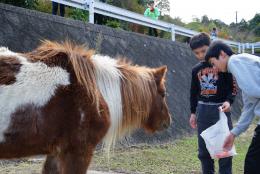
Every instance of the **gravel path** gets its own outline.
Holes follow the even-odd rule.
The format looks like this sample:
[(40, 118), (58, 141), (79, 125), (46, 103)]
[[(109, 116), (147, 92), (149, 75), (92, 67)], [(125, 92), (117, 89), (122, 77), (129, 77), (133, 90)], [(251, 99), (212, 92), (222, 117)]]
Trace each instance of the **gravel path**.
[[(44, 161), (44, 158), (42, 157), (34, 157), (36, 158), (32, 158), (21, 160), (0, 160), (0, 174), (39, 174), (41, 173), (42, 165)], [(121, 173), (110, 172), (106, 172), (89, 170), (87, 173), (88, 174), (119, 174)]]

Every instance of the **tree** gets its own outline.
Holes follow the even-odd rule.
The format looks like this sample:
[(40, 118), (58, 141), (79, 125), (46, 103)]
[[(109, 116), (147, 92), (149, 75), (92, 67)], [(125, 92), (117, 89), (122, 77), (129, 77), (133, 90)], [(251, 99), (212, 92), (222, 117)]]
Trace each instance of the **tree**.
[(195, 21), (193, 22), (188, 23), (185, 27), (190, 29), (193, 30), (201, 32), (205, 31), (203, 27), (200, 22)]
[(193, 15), (192, 17), (192, 21), (195, 22), (200, 23), (200, 20), (197, 16)]
[(145, 6), (147, 2), (146, 0), (138, 0), (138, 4), (143, 5), (141, 6)]
[(123, 0), (108, 0), (107, 2), (112, 5), (125, 9), (135, 12), (143, 14), (144, 10), (145, 10), (145, 6), (143, 5), (144, 1), (140, 0), (127, 0), (121, 1)]
[(36, 8), (37, 4), (38, 4), (38, 0), (0, 0), (1, 3), (5, 3), (21, 7), (32, 9)]
[(255, 35), (258, 37), (260, 37), (260, 23), (253, 29), (255, 30), (253, 30)]
[(161, 15), (160, 20), (170, 23), (172, 23), (179, 26), (183, 26), (183, 28), (186, 24), (182, 22), (181, 18), (178, 17), (174, 18), (173, 18), (168, 15), (164, 15), (166, 16), (162, 16)]
[(217, 19), (213, 20), (213, 21), (217, 28), (220, 28), (227, 27), (229, 26), (222, 21), (218, 19)]
[[(107, 0), (107, 3), (111, 4), (111, 5), (119, 7), (125, 9), (141, 14), (143, 14), (145, 9), (143, 4), (147, 3), (146, 2), (145, 0), (123, 0), (125, 1), (119, 0)], [(126, 30), (133, 30), (133, 28), (135, 28), (134, 30), (138, 32), (141, 26), (134, 25), (127, 23), (123, 21), (120, 21), (116, 19), (110, 18), (106, 18), (108, 19), (106, 23), (106, 25), (114, 28), (123, 28)]]
[(238, 22), (238, 25), (239, 31), (243, 31), (243, 32), (247, 31), (249, 27), (248, 28), (248, 24), (246, 20), (244, 19), (243, 18), (240, 22), (239, 24)]
[(205, 16), (202, 16), (201, 22), (205, 25), (209, 24), (210, 21), (207, 15), (203, 15)]
[(250, 30), (251, 29), (254, 29), (256, 27), (260, 24), (260, 13), (259, 13), (255, 15), (253, 19), (252, 17), (252, 19), (248, 21), (249, 25)]
[(260, 35), (260, 13), (259, 13), (255, 15), (253, 19), (249, 20), (248, 25), (249, 29), (252, 30), (253, 30), (254, 34), (259, 37)]
[(84, 21), (88, 21), (89, 13), (88, 11), (75, 8), (74, 7), (72, 11), (69, 11), (69, 12), (68, 16), (74, 19)]
[(158, 0), (154, 2), (157, 4), (157, 7), (160, 11), (162, 16), (163, 15), (169, 15), (170, 13), (170, 4), (169, 0)]

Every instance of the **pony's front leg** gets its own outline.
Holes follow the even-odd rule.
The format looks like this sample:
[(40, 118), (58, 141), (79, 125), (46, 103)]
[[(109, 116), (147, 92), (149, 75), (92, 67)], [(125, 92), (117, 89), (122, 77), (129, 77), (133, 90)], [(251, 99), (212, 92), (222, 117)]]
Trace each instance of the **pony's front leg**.
[(58, 161), (57, 157), (51, 155), (47, 155), (45, 162), (43, 167), (42, 174), (59, 174), (60, 172), (59, 173)]
[(83, 152), (82, 151), (82, 149), (80, 149), (81, 152), (74, 152), (76, 151), (69, 152), (65, 152), (67, 153), (60, 156), (59, 157), (59, 168), (60, 174), (86, 174), (86, 172), (90, 163), (91, 159), (93, 154), (94, 148), (88, 148), (87, 151)]

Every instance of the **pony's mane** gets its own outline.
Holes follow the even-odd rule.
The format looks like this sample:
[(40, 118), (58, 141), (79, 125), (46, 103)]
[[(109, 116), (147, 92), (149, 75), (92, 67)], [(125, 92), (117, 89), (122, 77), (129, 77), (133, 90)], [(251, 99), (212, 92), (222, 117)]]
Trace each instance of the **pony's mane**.
[(98, 94), (98, 90), (97, 90), (94, 71), (94, 67), (90, 59), (94, 52), (93, 50), (86, 50), (85, 45), (77, 45), (69, 41), (61, 42), (63, 43), (54, 42), (46, 40), (43, 40), (40, 46), (35, 50), (25, 55), (33, 61), (42, 61), (53, 66), (59, 66), (62, 64), (71, 64), (77, 80), (79, 84), (80, 84), (85, 88), (87, 92), (87, 96), (89, 96), (90, 100), (99, 108)]
[(153, 75), (153, 69), (142, 66), (134, 65), (129, 61), (125, 59), (117, 61), (119, 65), (118, 67), (123, 75), (121, 90), (122, 90), (123, 112), (123, 118), (120, 132), (124, 134), (130, 133), (135, 129), (141, 127), (141, 123), (147, 119), (152, 105), (152, 97), (156, 94), (157, 88)]
[[(105, 99), (110, 103), (108, 103), (110, 110), (111, 125), (109, 130), (104, 139), (105, 146), (107, 150), (114, 146), (117, 140), (130, 133), (136, 128), (140, 128), (142, 123), (148, 118), (151, 109), (152, 103), (152, 98), (157, 91), (157, 87), (154, 78), (153, 73), (153, 69), (141, 66), (134, 65), (126, 59), (119, 59), (116, 61), (107, 56), (102, 56), (98, 55), (93, 57), (96, 66), (102, 66), (101, 63), (106, 64), (106, 67), (98, 69), (110, 69), (110, 73), (106, 70), (102, 70), (97, 72), (97, 76), (99, 76), (98, 84), (100, 81), (104, 81), (101, 83), (106, 84), (105, 87), (99, 86)], [(119, 88), (116, 87), (120, 84)], [(112, 68), (108, 68), (109, 65)]]

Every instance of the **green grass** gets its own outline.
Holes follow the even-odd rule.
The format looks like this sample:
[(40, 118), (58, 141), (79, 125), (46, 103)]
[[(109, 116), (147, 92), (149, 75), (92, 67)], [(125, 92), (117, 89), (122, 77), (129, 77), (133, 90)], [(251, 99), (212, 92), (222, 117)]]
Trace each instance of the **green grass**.
[(196, 137), (184, 138), (186, 139), (176, 141), (176, 143), (164, 145), (152, 146), (146, 146), (131, 148), (120, 150), (115, 151), (111, 156), (109, 162), (108, 161), (106, 155), (99, 153), (96, 154), (92, 163), (94, 167), (103, 170), (108, 170), (110, 165), (110, 170), (118, 171), (122, 171), (132, 173), (132, 172), (149, 173), (172, 173), (183, 172), (187, 173), (187, 171), (199, 171), (199, 162), (196, 157)]
[[(144, 146), (124, 149), (118, 150), (111, 154), (109, 162), (107, 159), (106, 155), (102, 153), (97, 152), (92, 162), (92, 168), (105, 171), (119, 171), (128, 173), (132, 173), (167, 174), (171, 173), (182, 174), (196, 174), (200, 173), (200, 162), (197, 157), (197, 138), (194, 134), (194, 136), (184, 138), (168, 144), (152, 146)], [(248, 131), (237, 138), (235, 144), (238, 155), (233, 158), (233, 174), (242, 174), (243, 170), (245, 155), (252, 137), (252, 133), (255, 126), (253, 124)], [(215, 165), (216, 167), (216, 171), (218, 170), (218, 166), (216, 161)]]
[[(110, 160), (108, 161), (106, 154), (100, 152), (96, 152), (93, 159), (90, 167), (92, 170), (109, 171), (115, 171), (127, 173), (150, 174), (168, 174), (172, 173), (177, 174), (200, 174), (200, 163), (197, 157), (197, 138), (194, 134), (194, 136), (184, 138), (167, 144), (150, 146), (148, 145), (143, 145), (132, 147), (115, 150), (114, 152), (110, 154)], [(0, 174), (40, 174), (43, 161), (34, 162), (26, 160), (18, 160), (20, 161), (10, 162), (0, 161)], [(236, 148), (238, 155), (233, 158), (233, 174), (242, 174), (245, 156), (250, 142), (251, 142), (252, 135), (255, 125), (252, 125), (247, 132), (241, 135), (235, 142)], [(216, 163), (216, 171), (218, 170), (217, 163)]]

